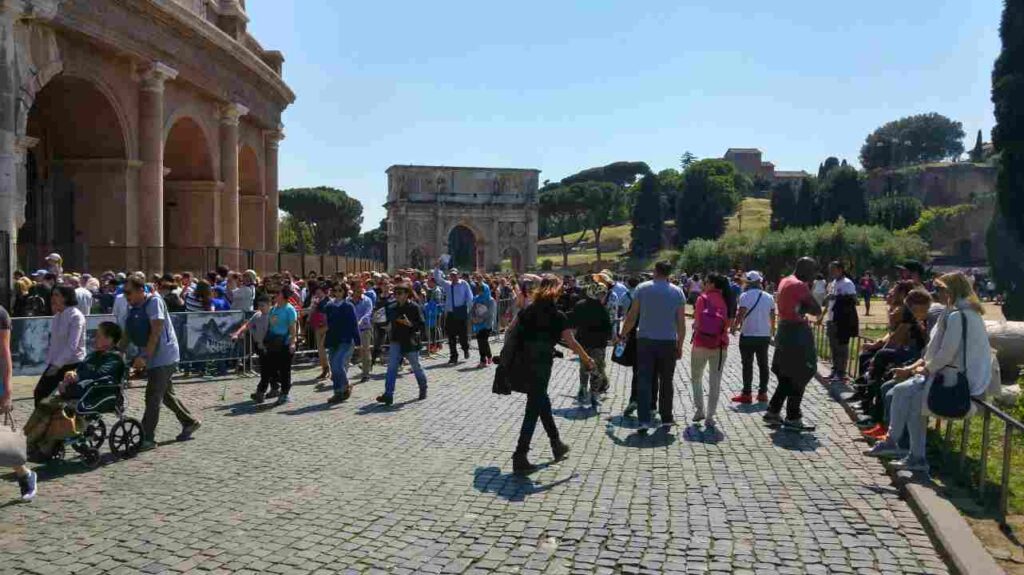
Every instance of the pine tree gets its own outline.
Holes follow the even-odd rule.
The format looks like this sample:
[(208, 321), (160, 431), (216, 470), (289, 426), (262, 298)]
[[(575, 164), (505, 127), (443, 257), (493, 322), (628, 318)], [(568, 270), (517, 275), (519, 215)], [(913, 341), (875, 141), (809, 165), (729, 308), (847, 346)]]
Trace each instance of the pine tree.
[(660, 186), (658, 176), (649, 173), (641, 179), (632, 214), (631, 249), (634, 256), (645, 257), (656, 253), (661, 247), (664, 215), (662, 209), (662, 202)]
[(992, 134), (992, 142), (995, 150), (1000, 156), (997, 184), (998, 210), (989, 231), (988, 252), (994, 278), (999, 288), (1008, 297), (1002, 311), (1008, 320), (1024, 320), (1024, 263), (1018, 255), (1024, 250), (1024, 0), (1005, 0), (1000, 29), (1002, 51), (995, 63), (993, 74), (992, 100), (994, 104), (996, 124)]
[(981, 130), (979, 128), (977, 135), (976, 143), (970, 154), (970, 161), (974, 163), (980, 163), (984, 161), (983, 138)]

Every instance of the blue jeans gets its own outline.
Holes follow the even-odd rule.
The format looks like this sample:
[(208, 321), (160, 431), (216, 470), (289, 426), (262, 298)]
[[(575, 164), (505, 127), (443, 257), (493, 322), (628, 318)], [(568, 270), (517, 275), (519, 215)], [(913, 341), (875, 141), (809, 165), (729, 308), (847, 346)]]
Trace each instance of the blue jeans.
[[(880, 393), (883, 399), (884, 413), (884, 421), (889, 422), (891, 416), (892, 390), (899, 382), (891, 380), (881, 385)], [(909, 449), (909, 435), (906, 431), (906, 426), (905, 424), (903, 430), (899, 432), (900, 437), (896, 445), (902, 449)]]
[(389, 360), (386, 374), (385, 391), (385, 395), (389, 397), (393, 397), (395, 389), (397, 374), (403, 356), (408, 361), (413, 371), (420, 390), (422, 391), (427, 389), (427, 380), (426, 375), (420, 364), (418, 351), (412, 351), (403, 353), (400, 345), (396, 342), (389, 346)]
[(643, 423), (652, 423), (651, 405), (652, 389), (658, 389), (659, 411), (663, 422), (671, 421), (674, 389), (673, 378), (676, 361), (676, 340), (656, 340), (641, 338), (637, 340), (637, 396), (639, 421)]
[(330, 350), (329, 359), (334, 394), (340, 395), (345, 391), (349, 384), (346, 370), (354, 348), (353, 342), (348, 342), (341, 344)]

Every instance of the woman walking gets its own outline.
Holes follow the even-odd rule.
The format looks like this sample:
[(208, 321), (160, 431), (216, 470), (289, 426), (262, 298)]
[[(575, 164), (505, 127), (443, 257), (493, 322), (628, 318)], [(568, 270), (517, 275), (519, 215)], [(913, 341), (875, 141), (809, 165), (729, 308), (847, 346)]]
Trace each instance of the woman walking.
[[(11, 327), (11, 320), (7, 310), (0, 306), (0, 425), (14, 425), (10, 415), (13, 409), (12, 392), (12, 386), (13, 368), (10, 345)], [(37, 475), (24, 464), (11, 466), (20, 489), (20, 493), (22, 501), (31, 501), (37, 495)]]
[[(715, 417), (721, 389), (722, 372), (727, 355), (729, 342), (728, 327), (735, 316), (736, 306), (735, 296), (729, 285), (728, 279), (718, 274), (709, 274), (703, 292), (696, 300), (691, 359), (691, 370), (693, 399), (697, 410), (693, 418), (694, 423), (705, 420), (705, 427), (712, 428), (716, 425)], [(702, 381), (705, 368), (709, 371), (709, 393), (705, 412)]]
[(419, 360), (424, 322), (421, 307), (411, 300), (412, 288), (405, 284), (396, 284), (394, 288), (394, 303), (384, 309), (390, 321), (390, 335), (389, 352), (384, 394), (377, 397), (377, 401), (388, 406), (392, 405), (393, 401), (398, 371), (403, 359), (408, 362), (413, 372), (419, 388), (419, 400), (425, 400), (427, 396), (427, 378)]
[(531, 298), (532, 303), (521, 312), (514, 322), (521, 325), (521, 351), (511, 369), (510, 377), (526, 389), (527, 401), (517, 447), (513, 455), (513, 469), (515, 474), (529, 474), (538, 468), (528, 461), (528, 453), (538, 418), (540, 419), (549, 438), (555, 461), (563, 460), (569, 452), (569, 447), (561, 441), (551, 410), (548, 388), (552, 370), (555, 344), (562, 343), (579, 355), (584, 367), (588, 370), (593, 370), (596, 364), (574, 337), (573, 330), (565, 314), (558, 310), (556, 302), (561, 294), (562, 283), (556, 276), (547, 273), (540, 281)]
[(86, 318), (77, 307), (77, 298), (73, 288), (66, 286), (57, 286), (51, 293), (51, 305), (54, 315), (50, 323), (50, 344), (46, 356), (47, 368), (34, 389), (34, 399), (36, 407), (41, 400), (52, 394), (63, 380), (65, 373), (73, 371), (86, 356), (85, 348)]
[(359, 344), (358, 322), (353, 304), (347, 299), (349, 290), (346, 283), (337, 283), (330, 287), (330, 298), (323, 298), (318, 302), (317, 311), (325, 316), (326, 332), (324, 344), (328, 351), (330, 360), (330, 373), (334, 393), (327, 403), (332, 404), (344, 402), (350, 397), (351, 393), (347, 375), (347, 367), (353, 351)]
[(492, 362), (493, 355), (490, 348), (489, 339), (494, 328), (496, 317), (496, 303), (492, 296), (490, 287), (484, 282), (478, 282), (473, 289), (475, 295), (471, 309), (472, 331), (477, 341), (480, 358), (478, 368), (484, 368)]

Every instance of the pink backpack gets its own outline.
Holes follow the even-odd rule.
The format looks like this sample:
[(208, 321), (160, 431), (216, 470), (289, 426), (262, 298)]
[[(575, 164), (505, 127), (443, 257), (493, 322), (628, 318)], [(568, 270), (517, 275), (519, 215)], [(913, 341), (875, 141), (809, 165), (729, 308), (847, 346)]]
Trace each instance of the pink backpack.
[(703, 308), (697, 322), (699, 327), (695, 331), (693, 343), (699, 347), (715, 349), (722, 347), (722, 336), (727, 328), (727, 310), (714, 304), (712, 298), (703, 295), (699, 297), (703, 302)]

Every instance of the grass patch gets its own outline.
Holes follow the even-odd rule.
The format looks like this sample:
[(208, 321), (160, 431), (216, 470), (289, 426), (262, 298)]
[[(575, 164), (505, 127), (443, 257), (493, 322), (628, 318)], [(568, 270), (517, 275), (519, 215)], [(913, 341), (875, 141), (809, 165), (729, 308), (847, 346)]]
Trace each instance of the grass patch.
[(741, 202), (736, 215), (727, 218), (726, 233), (740, 233), (740, 222), (742, 218), (742, 233), (748, 233), (752, 232), (757, 233), (770, 230), (771, 208), (770, 199), (746, 198)]

